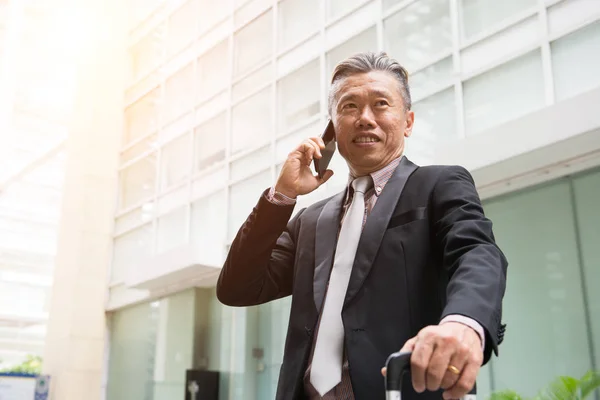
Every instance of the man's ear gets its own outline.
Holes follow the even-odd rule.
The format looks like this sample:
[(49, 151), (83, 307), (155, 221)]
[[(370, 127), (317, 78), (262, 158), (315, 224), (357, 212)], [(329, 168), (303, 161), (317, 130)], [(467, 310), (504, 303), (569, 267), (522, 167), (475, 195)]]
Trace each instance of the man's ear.
[(405, 124), (404, 135), (405, 137), (409, 137), (411, 136), (414, 123), (414, 111), (410, 110), (406, 112)]

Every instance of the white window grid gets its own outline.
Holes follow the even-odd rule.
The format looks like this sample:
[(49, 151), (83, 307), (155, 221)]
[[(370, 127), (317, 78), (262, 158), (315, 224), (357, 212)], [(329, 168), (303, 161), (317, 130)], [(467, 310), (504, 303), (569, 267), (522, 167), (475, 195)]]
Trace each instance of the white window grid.
[[(235, 33), (272, 9), (273, 27), (272, 37), (273, 55), (235, 79), (230, 78), (225, 93), (229, 100), (224, 110), (227, 116), (225, 140), (225, 160), (202, 171), (196, 171), (194, 162), (187, 181), (161, 192), (161, 185), (157, 183), (154, 195), (124, 209), (116, 209), (115, 218), (121, 217), (153, 201), (155, 211), (160, 198), (187, 186), (188, 196), (184, 203), (187, 209), (186, 240), (189, 241), (191, 204), (200, 198), (225, 189), (225, 201), (229, 204), (229, 194), (231, 186), (248, 177), (235, 180), (229, 179), (198, 197), (193, 195), (192, 185), (195, 180), (225, 169), (225, 176), (230, 177), (230, 164), (265, 147), (264, 143), (235, 154), (231, 155), (231, 111), (234, 106), (269, 86), (272, 92), (271, 100), (273, 109), (271, 121), (273, 133), (269, 144), (272, 161), (268, 168), (253, 172), (252, 176), (270, 170), (273, 183), (279, 170), (275, 157), (275, 144), (278, 139), (320, 120), (324, 124), (327, 118), (327, 90), (330, 71), (325, 71), (325, 54), (337, 45), (326, 47), (324, 37), (328, 28), (373, 2), (378, 4), (376, 20), (377, 50), (383, 50), (384, 34), (382, 21), (419, 0), (408, 0), (402, 1), (383, 12), (383, 0), (366, 0), (347, 12), (327, 21), (325, 0), (320, 1), (319, 15), (320, 27), (317, 32), (307, 32), (304, 38), (289, 46), (278, 50), (278, 3), (286, 0), (273, 0), (270, 5), (244, 24), (234, 29), (233, 20), (236, 9), (233, 5), (227, 16), (212, 25), (230, 24), (230, 30), (226, 38), (229, 43), (229, 76), (233, 78), (233, 38)], [(414, 74), (447, 57), (452, 57), (454, 72), (452, 80), (417, 98), (413, 98), (413, 103), (453, 87), (455, 95), (455, 107), (457, 119), (457, 132), (460, 138), (465, 136), (463, 97), (462, 92), (463, 82), (486, 71), (502, 65), (537, 48), (541, 48), (546, 105), (554, 104), (554, 95), (550, 43), (600, 19), (600, 12), (581, 21), (574, 21), (568, 29), (551, 35), (548, 29), (547, 10), (554, 5), (573, 0), (538, 0), (537, 6), (523, 11), (493, 26), (466, 42), (461, 42), (459, 0), (448, 0), (452, 27), (452, 51), (434, 55), (424, 63), (410, 72)], [(243, 97), (233, 101), (232, 86), (270, 64), (275, 72), (280, 58), (293, 52), (304, 44), (318, 37), (320, 46), (317, 52), (320, 66), (320, 114), (281, 132), (277, 132), (277, 96), (276, 85), (278, 80), (277, 73)], [(539, 41), (532, 46), (520, 49), (468, 75), (461, 73), (461, 52), (527, 19), (536, 16), (542, 33)], [(194, 66), (194, 82), (196, 78), (196, 62), (206, 50), (193, 52), (197, 42), (212, 32), (203, 28), (203, 33), (178, 53), (167, 59), (165, 49), (159, 65), (131, 83), (127, 89), (134, 88), (146, 80), (152, 83), (144, 90), (138, 90), (134, 98), (129, 96), (127, 106), (158, 86), (161, 98), (164, 99), (165, 82), (170, 77), (163, 72), (168, 64), (178, 63), (179, 68), (189, 64), (181, 59), (188, 59)], [(147, 33), (166, 21), (179, 6), (169, 8), (163, 3), (140, 24), (131, 31), (131, 44), (135, 43)], [(161, 149), (170, 142), (166, 141), (157, 148), (152, 148), (130, 160), (123, 161), (119, 172), (137, 161), (153, 153), (157, 153), (156, 176), (160, 176)], [(165, 128), (162, 107), (158, 119), (160, 128), (137, 139), (121, 149), (122, 153), (154, 135), (158, 135)], [(137, 224), (115, 233), (115, 238), (148, 223), (140, 220)], [(187, 111), (193, 112), (224, 93), (220, 92)], [(155, 213), (152, 218), (155, 250), (157, 237), (156, 232), (159, 214)], [(195, 125), (184, 131), (180, 135), (193, 133), (195, 127), (204, 121), (195, 121)], [(285, 77), (306, 64), (302, 61), (287, 72)], [(348, 40), (357, 34), (349, 29)], [(214, 39), (213, 45), (220, 43), (223, 38)], [(158, 75), (159, 79), (147, 79)]]

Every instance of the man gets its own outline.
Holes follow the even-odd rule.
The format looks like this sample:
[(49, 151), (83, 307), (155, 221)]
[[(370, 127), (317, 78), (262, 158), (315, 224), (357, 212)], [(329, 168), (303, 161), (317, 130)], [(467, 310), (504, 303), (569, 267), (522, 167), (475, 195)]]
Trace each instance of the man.
[(405, 69), (384, 53), (362, 53), (341, 62), (334, 71), (329, 99), (329, 112), (333, 122), (339, 151), (348, 164), (351, 176), (346, 191), (301, 210), (291, 219), (296, 198), (315, 190), (333, 175), (329, 169), (321, 179), (310, 168), (314, 157), (320, 158), (324, 143), (319, 137), (307, 139), (288, 155), (275, 186), (265, 191), (234, 240), (217, 284), (217, 296), (222, 303), (234, 306), (250, 306), (293, 295), (283, 362), (276, 399), (348, 399), (367, 400), (384, 398), (383, 366), (388, 355), (401, 349), (412, 350), (411, 368), (412, 384), (404, 394), (409, 398), (454, 399), (462, 397), (473, 387), (480, 366), (489, 359), (503, 338), (504, 328), (501, 323), (501, 304), (505, 289), (507, 261), (494, 242), (491, 223), (485, 216), (471, 176), (464, 168), (453, 166), (418, 167), (403, 156), (405, 138), (411, 135), (414, 119)]

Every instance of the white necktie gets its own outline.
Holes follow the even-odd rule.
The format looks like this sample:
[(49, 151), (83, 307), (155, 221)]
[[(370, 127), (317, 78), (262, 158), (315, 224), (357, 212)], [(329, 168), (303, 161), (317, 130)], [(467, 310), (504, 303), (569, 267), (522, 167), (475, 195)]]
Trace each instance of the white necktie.
[(310, 374), (310, 382), (322, 397), (341, 381), (343, 357), (344, 329), (341, 314), (343, 304), (347, 289), (358, 244), (361, 235), (365, 209), (364, 194), (372, 185), (372, 178), (368, 175), (353, 180), (352, 185), (354, 192), (352, 202), (343, 221), (337, 243), (335, 257), (319, 326)]

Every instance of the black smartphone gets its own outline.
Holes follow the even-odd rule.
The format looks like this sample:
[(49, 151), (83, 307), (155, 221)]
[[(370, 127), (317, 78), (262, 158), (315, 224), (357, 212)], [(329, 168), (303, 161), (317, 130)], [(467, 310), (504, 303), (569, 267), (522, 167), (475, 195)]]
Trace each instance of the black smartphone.
[(321, 137), (325, 145), (325, 148), (321, 150), (322, 158), (319, 159), (315, 158), (313, 159), (315, 170), (319, 177), (322, 178), (327, 169), (330, 162), (336, 150), (335, 132), (333, 123), (330, 119), (326, 128)]

